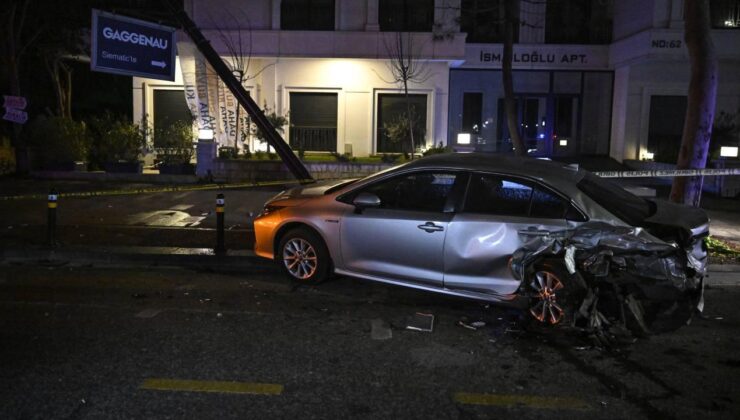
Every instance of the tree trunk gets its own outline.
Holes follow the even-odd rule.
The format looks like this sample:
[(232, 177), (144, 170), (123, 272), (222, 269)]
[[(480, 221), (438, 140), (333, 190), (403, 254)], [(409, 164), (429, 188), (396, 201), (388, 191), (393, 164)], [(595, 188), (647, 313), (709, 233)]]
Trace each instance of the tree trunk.
[[(685, 41), (689, 54), (691, 70), (691, 76), (688, 92), (687, 108), (681, 144), (676, 169), (700, 169), (705, 167), (711, 135), (715, 109), (718, 65), (710, 32), (709, 0), (685, 0), (684, 7), (685, 29)], [(682, 203), (698, 207), (700, 203), (703, 177), (674, 177), (669, 200), (678, 203)]]
[(518, 120), (515, 95), (514, 95), (512, 70), (514, 29), (519, 20), (516, 14), (516, 0), (505, 0), (505, 33), (503, 53), (502, 72), (502, 79), (504, 90), (504, 96), (506, 119), (508, 128), (512, 141), (515, 155), (520, 156), (525, 156), (526, 152), (524, 145), (519, 134)]
[(408, 86), (407, 81), (405, 78), (403, 82), (404, 86), (404, 90), (407, 112), (407, 120), (409, 125), (409, 129), (411, 148), (410, 160), (414, 160), (415, 143), (414, 138), (412, 117), (411, 113), (410, 100), (408, 92)]

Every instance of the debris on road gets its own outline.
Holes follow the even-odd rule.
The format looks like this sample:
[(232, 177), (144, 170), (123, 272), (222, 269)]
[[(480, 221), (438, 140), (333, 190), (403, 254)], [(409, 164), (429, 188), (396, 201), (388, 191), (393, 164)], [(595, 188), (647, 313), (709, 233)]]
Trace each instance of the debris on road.
[(410, 330), (426, 332), (433, 332), (434, 316), (435, 315), (431, 314), (417, 312), (412, 316), (409, 319), (407, 323), (406, 329)]
[(134, 317), (147, 319), (148, 318), (152, 318), (156, 316), (163, 311), (160, 309), (150, 308), (141, 311), (135, 315), (136, 316)]
[(371, 320), (371, 338), (374, 340), (386, 340), (392, 338), (392, 331), (389, 324), (380, 318)]

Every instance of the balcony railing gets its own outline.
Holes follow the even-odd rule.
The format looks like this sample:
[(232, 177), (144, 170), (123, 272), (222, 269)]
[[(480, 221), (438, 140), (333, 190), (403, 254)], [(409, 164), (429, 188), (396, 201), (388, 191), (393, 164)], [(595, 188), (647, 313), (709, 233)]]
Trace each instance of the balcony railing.
[(337, 131), (336, 127), (317, 127), (291, 126), (289, 136), (290, 145), (294, 150), (336, 152), (337, 148)]

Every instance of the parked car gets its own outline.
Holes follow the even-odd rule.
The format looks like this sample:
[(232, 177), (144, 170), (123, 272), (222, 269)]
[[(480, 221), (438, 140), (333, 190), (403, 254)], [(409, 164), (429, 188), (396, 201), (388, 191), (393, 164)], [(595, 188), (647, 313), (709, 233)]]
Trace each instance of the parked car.
[[(503, 304), (527, 305), (534, 318), (552, 325), (570, 317), (583, 302), (587, 285), (606, 279), (636, 299), (656, 298), (648, 286), (656, 284), (655, 277), (665, 277), (659, 287), (678, 288), (692, 309), (700, 305), (707, 251), (702, 239), (708, 234), (709, 220), (701, 209), (637, 197), (615, 184), (586, 171), (551, 161), (470, 153), (466, 154), (442, 154), (419, 159), (362, 179), (315, 183), (299, 186), (283, 192), (268, 201), (254, 223), (256, 237), (255, 252), (259, 256), (275, 260), (292, 280), (316, 285), (334, 273), (364, 279)], [(656, 293), (675, 303), (678, 298), (673, 293), (662, 294)], [(649, 278), (642, 276), (658, 266), (662, 267)], [(543, 252), (544, 247), (551, 247), (553, 252)], [(539, 248), (531, 249), (536, 238)]]

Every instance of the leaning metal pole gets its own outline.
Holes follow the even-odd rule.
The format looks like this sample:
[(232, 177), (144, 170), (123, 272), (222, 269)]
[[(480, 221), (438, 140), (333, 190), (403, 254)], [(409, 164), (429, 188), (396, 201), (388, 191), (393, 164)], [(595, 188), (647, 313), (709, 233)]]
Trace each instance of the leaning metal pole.
[(259, 107), (249, 95), (205, 37), (182, 7), (175, 6), (173, 0), (164, 0), (183, 30), (187, 33), (201, 53), (234, 96), (238, 102), (247, 112), (264, 135), (268, 143), (275, 148), (277, 153), (294, 176), (302, 183), (313, 182), (313, 178), (307, 169), (265, 116)]

